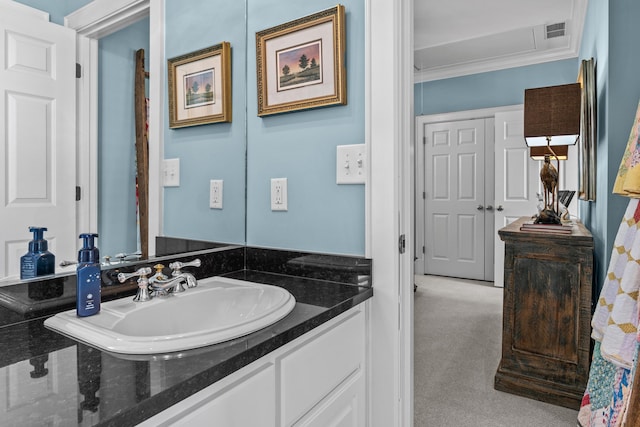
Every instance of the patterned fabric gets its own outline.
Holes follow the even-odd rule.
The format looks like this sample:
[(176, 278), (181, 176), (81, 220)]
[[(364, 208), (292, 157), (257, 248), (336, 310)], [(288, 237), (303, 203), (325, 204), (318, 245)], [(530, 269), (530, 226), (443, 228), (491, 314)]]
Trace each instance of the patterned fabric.
[(640, 107), (639, 103), (634, 122), (623, 158), (620, 165), (618, 175), (613, 188), (613, 193), (635, 198), (640, 197)]
[(631, 199), (629, 203), (615, 240), (608, 271), (592, 321), (592, 337), (601, 343), (602, 356), (607, 360), (617, 366), (628, 369), (632, 367), (638, 331), (638, 295), (640, 288), (640, 208), (638, 199)]
[(584, 395), (578, 417), (578, 424), (583, 427), (617, 427), (626, 425), (625, 419), (637, 366), (640, 347), (640, 334), (638, 330), (640, 315), (638, 296), (640, 288), (640, 206), (638, 202), (640, 195), (640, 104), (639, 102), (634, 122), (613, 189), (613, 193), (623, 195), (631, 198), (615, 239), (608, 271), (592, 321), (592, 336), (595, 341), (594, 351), (587, 388)]
[(622, 426), (626, 408), (628, 403), (633, 378), (629, 369), (618, 367), (601, 357), (600, 344), (596, 341), (589, 380), (578, 416), (579, 425), (583, 427), (613, 427)]
[(625, 427), (625, 419), (631, 393), (640, 345), (640, 336), (638, 329), (640, 314), (638, 299), (638, 293), (640, 289), (640, 204), (638, 199), (630, 199), (616, 237), (607, 275), (592, 321), (593, 329), (592, 333), (595, 343), (588, 383), (578, 416), (578, 424), (583, 427)]

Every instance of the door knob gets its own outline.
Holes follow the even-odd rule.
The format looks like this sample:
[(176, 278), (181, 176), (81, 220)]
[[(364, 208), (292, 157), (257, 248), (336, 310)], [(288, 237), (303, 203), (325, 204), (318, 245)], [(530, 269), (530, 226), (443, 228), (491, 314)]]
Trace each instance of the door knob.
[(481, 205), (478, 205), (477, 210), (481, 211), (482, 210), (485, 208)]
[(486, 210), (491, 211), (493, 210), (493, 206), (492, 205), (488, 205), (486, 208)]
[(502, 205), (500, 205), (497, 207), (497, 211), (503, 211), (504, 209)]

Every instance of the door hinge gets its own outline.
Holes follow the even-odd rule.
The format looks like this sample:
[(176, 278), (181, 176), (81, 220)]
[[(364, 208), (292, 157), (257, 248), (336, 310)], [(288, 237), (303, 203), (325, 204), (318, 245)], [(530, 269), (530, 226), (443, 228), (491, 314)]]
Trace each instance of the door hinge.
[(76, 78), (81, 78), (82, 76), (82, 68), (80, 64), (78, 63), (76, 63)]
[(425, 252), (426, 254), (425, 249), (426, 251), (425, 246), (422, 246), (422, 251), (423, 255)]
[(76, 186), (75, 196), (75, 200), (78, 201), (82, 200), (81, 199), (81, 188), (80, 186)]
[(406, 241), (405, 236), (403, 233), (399, 238), (399, 252), (400, 254), (404, 254), (406, 249)]
[(422, 196), (423, 200), (426, 200), (426, 192), (423, 191)]
[(426, 145), (427, 141), (427, 137), (425, 136), (423, 136), (423, 145)]

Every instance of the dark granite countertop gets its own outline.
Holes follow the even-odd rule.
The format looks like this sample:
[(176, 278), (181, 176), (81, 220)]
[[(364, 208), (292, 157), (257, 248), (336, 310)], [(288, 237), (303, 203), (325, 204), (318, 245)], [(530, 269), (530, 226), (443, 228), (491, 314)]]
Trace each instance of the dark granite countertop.
[(3, 425), (34, 426), (38, 425), (121, 426), (135, 425), (188, 397), (371, 297), (373, 293), (372, 287), (278, 273), (271, 273), (245, 269), (223, 274), (229, 277), (279, 286), (288, 290), (296, 299), (296, 306), (288, 316), (268, 327), (238, 339), (198, 349), (168, 354), (130, 357), (102, 351), (54, 332), (44, 327), (43, 322), (50, 314), (32, 317), (0, 306), (0, 317), (4, 320), (0, 326), (0, 381), (6, 392), (6, 413), (1, 415)]

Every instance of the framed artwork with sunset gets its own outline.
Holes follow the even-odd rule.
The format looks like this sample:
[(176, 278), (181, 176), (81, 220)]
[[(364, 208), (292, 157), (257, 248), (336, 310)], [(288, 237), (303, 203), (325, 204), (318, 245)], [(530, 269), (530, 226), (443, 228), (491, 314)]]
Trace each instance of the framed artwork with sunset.
[(227, 41), (216, 45), (173, 58), (168, 60), (169, 124), (170, 128), (175, 128), (221, 122), (231, 122), (231, 70), (230, 45)]
[(257, 74), (258, 88), (258, 115), (263, 116), (325, 106), (346, 104), (346, 87), (344, 59), (345, 45), (344, 6), (338, 5), (332, 8), (256, 33)]

